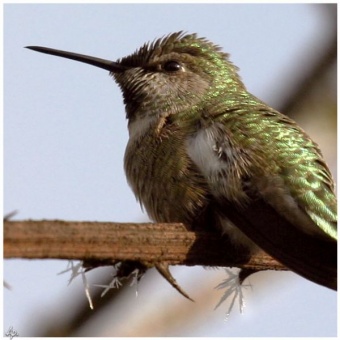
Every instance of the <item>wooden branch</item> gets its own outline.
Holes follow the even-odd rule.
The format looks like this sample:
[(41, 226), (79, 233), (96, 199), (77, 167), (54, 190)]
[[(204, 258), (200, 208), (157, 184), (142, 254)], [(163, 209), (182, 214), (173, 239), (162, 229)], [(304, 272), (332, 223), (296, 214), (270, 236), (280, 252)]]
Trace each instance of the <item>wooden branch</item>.
[(247, 254), (234, 247), (218, 233), (186, 230), (182, 224), (158, 224), (144, 223), (140, 224), (128, 223), (82, 222), (69, 222), (56, 220), (29, 221), (4, 221), (4, 258), (49, 259), (77, 259), (96, 264), (111, 264), (121, 261), (138, 261), (152, 265), (163, 263), (171, 265), (194, 265), (236, 267), (258, 270), (288, 270), (284, 266), (262, 251), (250, 258)]

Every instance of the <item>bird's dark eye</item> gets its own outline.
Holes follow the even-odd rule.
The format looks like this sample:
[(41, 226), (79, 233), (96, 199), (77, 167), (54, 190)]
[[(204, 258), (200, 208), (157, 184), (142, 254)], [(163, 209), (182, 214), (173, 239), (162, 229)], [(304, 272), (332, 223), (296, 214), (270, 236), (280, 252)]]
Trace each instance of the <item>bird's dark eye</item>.
[(179, 71), (182, 69), (182, 65), (179, 62), (172, 60), (165, 62), (163, 66), (163, 69), (168, 72), (174, 72)]

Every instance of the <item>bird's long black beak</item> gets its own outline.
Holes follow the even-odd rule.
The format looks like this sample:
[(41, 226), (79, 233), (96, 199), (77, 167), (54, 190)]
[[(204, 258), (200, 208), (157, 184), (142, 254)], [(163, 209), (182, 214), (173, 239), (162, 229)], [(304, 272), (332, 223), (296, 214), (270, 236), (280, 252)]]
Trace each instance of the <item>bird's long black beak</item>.
[(113, 73), (119, 73), (123, 72), (128, 68), (118, 63), (111, 61), (86, 55), (75, 53), (65, 51), (49, 48), (37, 46), (27, 46), (26, 48), (39, 52), (43, 53), (57, 56), (89, 64), (100, 68), (105, 69)]

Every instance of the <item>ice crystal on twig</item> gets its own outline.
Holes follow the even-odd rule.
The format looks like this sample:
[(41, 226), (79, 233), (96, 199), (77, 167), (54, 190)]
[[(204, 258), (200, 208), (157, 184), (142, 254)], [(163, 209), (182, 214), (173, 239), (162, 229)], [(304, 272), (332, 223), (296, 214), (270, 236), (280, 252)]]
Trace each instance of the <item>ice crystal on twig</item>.
[(138, 284), (142, 276), (139, 270), (140, 269), (136, 269), (131, 273), (132, 279), (130, 285), (130, 286), (134, 286), (135, 284), (136, 288), (136, 297), (138, 297)]
[(81, 261), (75, 265), (74, 266), (74, 261), (70, 260), (69, 259), (66, 269), (58, 273), (58, 275), (60, 275), (71, 271), (71, 276), (68, 282), (68, 285), (78, 276), (83, 272), (83, 262)]
[(240, 276), (239, 278), (240, 271), (236, 273), (226, 268), (225, 270), (228, 276), (225, 280), (215, 287), (215, 289), (225, 289), (225, 292), (218, 303), (215, 308), (216, 309), (225, 301), (230, 297), (232, 297), (231, 302), (226, 314), (226, 321), (228, 318), (232, 310), (238, 297), (239, 305), (239, 309), (241, 314), (244, 312), (245, 304), (243, 293), (242, 289), (250, 285), (242, 285), (240, 282)]
[(59, 272), (58, 275), (60, 275), (71, 271), (71, 276), (68, 282), (68, 286), (77, 276), (81, 275), (85, 292), (85, 294), (88, 300), (91, 309), (93, 309), (93, 305), (89, 290), (89, 286), (85, 273), (86, 269), (83, 266), (83, 262), (81, 261), (75, 265), (74, 266), (74, 261), (70, 260), (68, 262), (66, 270)]
[(112, 280), (108, 285), (94, 284), (94, 286), (99, 287), (105, 288), (101, 295), (102, 298), (110, 289), (117, 289), (121, 287), (122, 285), (121, 279), (125, 279), (132, 278), (131, 281), (130, 286), (136, 285), (136, 296), (138, 296), (138, 283), (145, 272), (145, 269), (144, 271), (138, 268), (132, 269), (133, 267), (128, 266), (122, 262), (118, 262), (114, 267), (113, 279)]
[(87, 281), (85, 273), (85, 271), (84, 269), (81, 273), (84, 287), (86, 296), (88, 300), (90, 308), (93, 309), (94, 309), (92, 301), (90, 294), (88, 281)]
[(93, 286), (105, 288), (101, 294), (101, 297), (105, 296), (107, 292), (111, 289), (119, 289), (122, 285), (122, 284), (119, 277), (117, 275), (117, 271), (115, 271), (114, 275), (113, 273), (113, 278), (111, 282), (107, 285), (94, 284)]

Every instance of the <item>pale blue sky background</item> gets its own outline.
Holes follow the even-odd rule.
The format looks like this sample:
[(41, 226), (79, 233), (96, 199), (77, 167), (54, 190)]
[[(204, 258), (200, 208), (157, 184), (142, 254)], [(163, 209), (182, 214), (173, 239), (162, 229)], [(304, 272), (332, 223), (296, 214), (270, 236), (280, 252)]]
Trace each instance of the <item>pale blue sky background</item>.
[[(324, 38), (328, 33), (327, 19), (319, 5), (220, 4), (216, 5), (198, 4), (60, 5), (7, 5), (4, 9), (4, 211), (20, 210), (15, 219), (52, 219), (133, 222), (147, 221), (126, 182), (123, 170), (123, 155), (128, 136), (121, 94), (117, 86), (104, 70), (67, 60), (37, 53), (23, 48), (28, 45), (38, 45), (62, 49), (114, 60), (129, 54), (145, 42), (172, 32), (182, 30), (197, 33), (210, 39), (231, 54), (231, 59), (240, 69), (240, 73), (249, 90), (275, 108), (284, 100), (284, 90), (295, 82), (295, 75), (322, 51)], [(217, 311), (213, 309), (222, 293), (212, 290), (225, 277), (222, 271), (208, 271), (201, 268), (172, 268), (177, 279), (196, 301), (196, 305), (185, 300), (159, 276), (149, 273), (139, 286), (139, 298), (135, 297), (134, 288), (127, 290), (120, 305), (112, 308), (108, 315), (99, 317), (90, 327), (84, 329), (82, 336), (122, 335), (124, 328), (157, 322), (158, 318), (140, 321), (141, 315), (154, 312), (158, 315), (172, 307), (176, 310), (188, 309), (189, 315), (202, 308), (193, 323), (164, 319), (171, 327), (166, 336), (336, 336), (336, 293), (307, 281), (292, 273), (260, 273), (250, 278), (253, 289), (247, 292), (245, 314), (241, 316), (235, 308), (228, 323), (222, 322), (228, 305), (222, 305)], [(4, 266), (4, 278), (13, 288), (4, 292), (4, 329), (13, 326), (21, 336), (34, 336), (33, 329), (50, 314), (57, 313), (56, 322), (72, 312), (72, 304), (85, 298), (80, 279), (67, 288), (68, 275), (57, 276), (66, 266), (66, 261), (36, 261), (6, 260)], [(206, 286), (204, 293), (199, 290)]]

